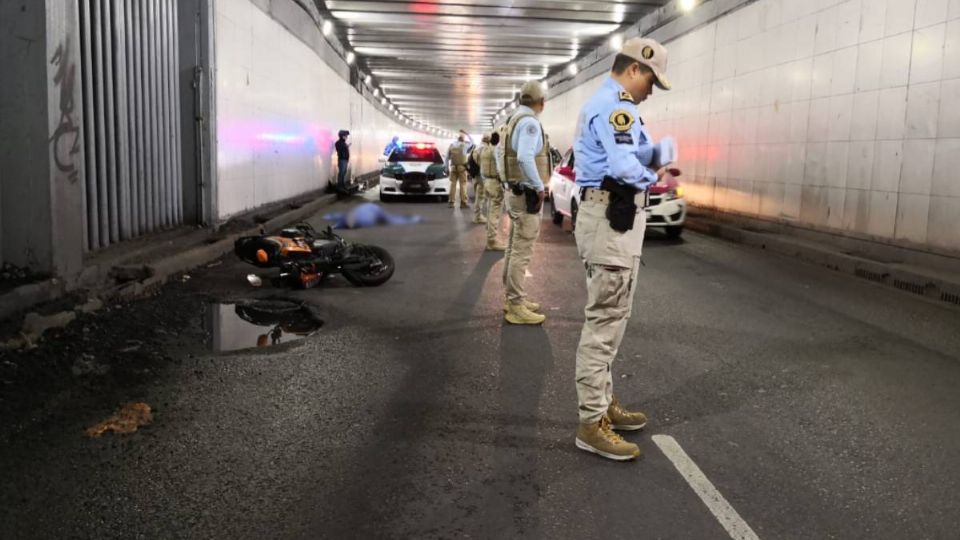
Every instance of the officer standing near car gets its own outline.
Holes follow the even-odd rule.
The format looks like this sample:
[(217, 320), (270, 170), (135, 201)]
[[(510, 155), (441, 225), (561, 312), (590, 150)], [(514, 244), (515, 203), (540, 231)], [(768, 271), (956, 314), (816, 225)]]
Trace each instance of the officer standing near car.
[(483, 149), (490, 145), (490, 135), (484, 134), (482, 137), (482, 143), (473, 149), (471, 156), (478, 169), (475, 176), (471, 179), (474, 185), (475, 200), (474, 203), (474, 213), (473, 224), (487, 224), (486, 207), (487, 197), (485, 191), (485, 186), (484, 179), (482, 175), (481, 156)]
[[(457, 201), (458, 187), (460, 194), (460, 209), (468, 208), (467, 179), (467, 165), (468, 157), (473, 146), (474, 146), (472, 138), (465, 132), (461, 130), (457, 140), (450, 145), (447, 155), (447, 164), (449, 171), (450, 185), (449, 206), (454, 207)], [(471, 140), (467, 143), (467, 139)]]
[(533, 248), (540, 231), (541, 212), (545, 195), (545, 183), (550, 177), (549, 141), (538, 118), (545, 107), (546, 95), (543, 85), (536, 81), (528, 81), (520, 89), (519, 106), (503, 127), (501, 140), (503, 147), (500, 164), (501, 176), (507, 187), (506, 196), (508, 214), (511, 220), (510, 236), (506, 252), (503, 277), (506, 295), (505, 318), (510, 324), (531, 325), (542, 324), (546, 318), (540, 311), (540, 305), (528, 300), (524, 287), (526, 272), (533, 255)]
[(633, 38), (627, 41), (615, 60), (611, 74), (581, 110), (575, 135), (576, 182), (582, 193), (575, 234), (579, 254), (585, 265), (588, 296), (583, 327), (576, 357), (576, 380), (580, 421), (576, 436), (576, 447), (618, 461), (630, 460), (642, 455), (639, 447), (622, 439), (614, 430), (640, 430), (648, 421), (644, 413), (627, 411), (613, 394), (611, 365), (616, 356), (631, 315), (645, 230), (647, 191), (662, 175), (661, 165), (656, 162), (654, 146), (638, 113), (637, 105), (653, 94), (653, 85), (668, 91), (671, 86), (666, 77), (667, 50), (652, 39)]
[(486, 220), (487, 243), (486, 250), (491, 251), (505, 251), (506, 247), (498, 238), (504, 199), (504, 190), (497, 167), (497, 151), (500, 140), (500, 134), (495, 131), (489, 137), (489, 143), (483, 147), (480, 156), (481, 175), (488, 204)]

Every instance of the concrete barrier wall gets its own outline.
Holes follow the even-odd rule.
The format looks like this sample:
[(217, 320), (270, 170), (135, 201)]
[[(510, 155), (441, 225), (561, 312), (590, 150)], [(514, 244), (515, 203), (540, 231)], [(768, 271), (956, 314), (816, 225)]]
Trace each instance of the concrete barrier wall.
[(434, 140), (398, 124), (348, 83), (308, 42), (323, 40), (306, 13), (299, 14), (306, 21), (301, 29), (289, 29), (271, 15), (269, 3), (240, 0), (216, 0), (215, 9), (218, 205), (218, 215), (221, 220), (243, 211), (325, 187), (334, 174), (335, 154), (333, 147), (340, 129), (351, 130), (353, 174), (358, 175), (376, 170), (379, 165), (377, 159), (394, 133), (408, 140)]
[[(960, 252), (960, 0), (825, 0), (806, 2), (791, 0), (757, 0), (683, 34), (664, 38), (670, 53), (669, 72), (675, 88), (671, 93), (659, 92), (639, 109), (654, 137), (672, 134), (678, 138), (689, 196), (694, 204), (870, 239), (933, 250)], [(600, 83), (602, 75), (551, 98), (543, 118), (546, 129), (563, 152), (571, 145), (577, 111)]]

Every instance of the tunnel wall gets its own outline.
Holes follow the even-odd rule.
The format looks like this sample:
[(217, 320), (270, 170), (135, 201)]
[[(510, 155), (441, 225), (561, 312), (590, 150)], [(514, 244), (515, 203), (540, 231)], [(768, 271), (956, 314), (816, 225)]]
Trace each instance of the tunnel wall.
[[(430, 140), (434, 139), (401, 126), (347, 81), (349, 69), (339, 57), (332, 58), (322, 47), (329, 47), (310, 18), (291, 2), (258, 2), (246, 0), (216, 0), (215, 8), (216, 85), (217, 131), (218, 215), (221, 220), (243, 211), (325, 187), (334, 173), (335, 155), (333, 147), (340, 129), (351, 130), (351, 162), (354, 176), (374, 171), (379, 167), (377, 159), (392, 136), (396, 133), (405, 139)], [(285, 9), (307, 22), (291, 29), (274, 17), (277, 4), (290, 4)]]
[[(665, 42), (670, 54), (668, 70), (674, 91), (657, 93), (639, 109), (654, 138), (670, 134), (678, 138), (689, 198), (696, 205), (875, 240), (955, 253), (960, 247), (960, 0), (869, 0), (800, 2), (792, 0), (758, 0), (670, 37), (659, 28), (652, 35)], [(577, 112), (606, 76), (600, 74), (552, 97), (542, 119), (555, 144), (564, 151), (571, 145)], [(716, 0), (694, 10), (716, 9)], [(613, 57), (603, 60), (608, 69)]]

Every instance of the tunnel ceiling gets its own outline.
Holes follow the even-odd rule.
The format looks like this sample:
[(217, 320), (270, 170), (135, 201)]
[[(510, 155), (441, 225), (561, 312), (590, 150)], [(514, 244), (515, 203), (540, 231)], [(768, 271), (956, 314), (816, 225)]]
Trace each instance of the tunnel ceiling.
[(399, 0), (318, 0), (318, 6), (334, 19), (339, 36), (356, 54), (362, 71), (372, 73), (374, 84), (406, 115), (429, 126), (451, 130), (464, 129), (476, 133), (489, 128), (492, 115), (512, 98), (521, 84), (528, 79), (540, 79), (600, 45), (613, 34), (633, 23), (669, 0), (628, 1), (464, 0), (403, 1)]

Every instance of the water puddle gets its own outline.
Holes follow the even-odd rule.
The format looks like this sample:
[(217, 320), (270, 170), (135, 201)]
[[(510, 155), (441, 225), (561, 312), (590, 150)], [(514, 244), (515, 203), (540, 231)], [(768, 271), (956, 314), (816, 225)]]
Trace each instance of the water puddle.
[(316, 333), (323, 325), (314, 310), (305, 304), (287, 300), (258, 300), (233, 303), (223, 303), (209, 304), (206, 319), (208, 330), (210, 348), (216, 352), (224, 352), (251, 349), (264, 348), (299, 341)]

